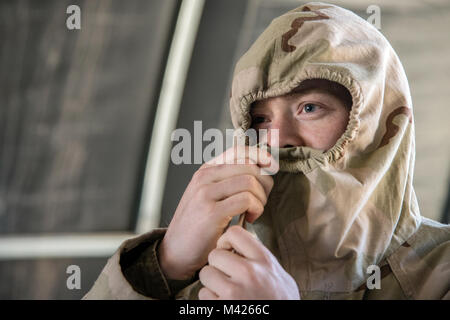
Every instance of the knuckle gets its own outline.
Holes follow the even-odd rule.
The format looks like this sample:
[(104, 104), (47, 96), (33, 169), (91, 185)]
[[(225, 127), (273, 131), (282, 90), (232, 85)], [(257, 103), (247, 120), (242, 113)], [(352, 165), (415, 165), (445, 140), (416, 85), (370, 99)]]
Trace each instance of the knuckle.
[(192, 180), (193, 181), (198, 183), (202, 181), (206, 175), (206, 173), (208, 170), (208, 168), (199, 168), (194, 174)]
[(237, 225), (233, 225), (228, 228), (226, 232), (228, 238), (233, 239), (239, 236), (240, 234), (244, 229), (241, 227)]
[(263, 212), (264, 208), (263, 204), (258, 200), (255, 197), (251, 192), (245, 191), (247, 192), (243, 192), (242, 199), (243, 205), (247, 208), (245, 209), (253, 213), (257, 213), (258, 214)]
[(273, 271), (276, 266), (276, 265), (273, 260), (272, 257), (271, 253), (269, 252), (263, 247), (263, 251), (260, 258), (260, 262), (263, 266), (269, 270)]
[(260, 203), (258, 202), (256, 209), (255, 207), (255, 212), (257, 215), (261, 215), (264, 211), (264, 206)]
[(241, 227), (237, 225), (233, 225), (228, 228), (227, 233), (232, 237), (236, 235), (241, 232)]
[(218, 242), (222, 242), (229, 238), (231, 238), (233, 237), (235, 233), (234, 228), (235, 230), (236, 225), (232, 225), (231, 227), (230, 225), (221, 237)]
[(251, 205), (253, 201), (253, 197), (251, 193), (251, 192), (246, 191), (242, 193), (242, 201), (246, 204), (244, 205), (249, 206)]
[(244, 278), (252, 282), (254, 282), (253, 281), (255, 277), (255, 271), (253, 265), (249, 263), (245, 263), (247, 264), (243, 264), (240, 271), (241, 271), (243, 278)]
[(247, 174), (242, 176), (243, 182), (247, 188), (252, 189), (256, 188), (258, 183), (257, 179), (252, 175), (251, 174)]
[(262, 215), (264, 211), (264, 207), (261, 205), (256, 205), (258, 206), (254, 209), (252, 209), (252, 213), (256, 216), (254, 217), (258, 217)]
[(207, 200), (208, 198), (210, 188), (206, 185), (201, 185), (198, 189), (196, 193), (196, 197), (201, 200)]
[(199, 169), (193, 173), (191, 181), (194, 183), (200, 183), (204, 175), (206, 169)]
[(264, 287), (264, 283), (266, 280), (268, 276), (269, 278), (271, 274), (270, 271), (262, 269), (260, 264), (252, 263), (249, 267), (248, 273), (246, 276), (245, 281), (249, 284), (255, 285), (259, 287)]

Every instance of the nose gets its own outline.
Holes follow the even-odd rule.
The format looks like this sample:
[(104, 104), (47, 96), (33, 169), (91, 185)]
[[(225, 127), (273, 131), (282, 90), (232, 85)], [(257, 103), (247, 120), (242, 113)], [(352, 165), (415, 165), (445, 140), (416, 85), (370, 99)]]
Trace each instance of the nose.
[[(289, 117), (281, 117), (278, 119), (272, 119), (270, 129), (268, 133), (268, 146), (286, 148), (298, 146), (303, 146), (304, 142), (301, 136), (301, 133), (298, 122), (294, 119), (290, 119)], [(276, 131), (272, 131), (273, 129), (278, 130), (278, 135)]]

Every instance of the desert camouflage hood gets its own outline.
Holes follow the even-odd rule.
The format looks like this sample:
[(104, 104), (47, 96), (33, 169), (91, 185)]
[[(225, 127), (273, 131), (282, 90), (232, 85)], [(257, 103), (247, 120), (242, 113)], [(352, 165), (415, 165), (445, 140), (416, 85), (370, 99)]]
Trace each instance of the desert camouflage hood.
[(303, 297), (316, 298), (336, 297), (343, 293), (354, 291), (367, 281), (367, 266), (378, 264), (403, 244), (419, 227), (421, 219), (412, 183), (415, 157), (413, 112), (409, 88), (406, 76), (398, 57), (388, 42), (373, 26), (348, 10), (322, 3), (310, 3), (289, 12), (274, 20), (237, 64), (234, 75), (230, 105), (234, 127), (247, 130), (251, 124), (249, 109), (254, 101), (288, 93), (304, 79), (322, 78), (341, 83), (352, 94), (353, 104), (348, 125), (344, 134), (330, 150), (324, 152), (305, 147), (279, 148), (281, 172), (274, 176), (275, 183), (263, 216), (252, 226), (260, 239), (277, 257), (283, 266), (296, 280)]

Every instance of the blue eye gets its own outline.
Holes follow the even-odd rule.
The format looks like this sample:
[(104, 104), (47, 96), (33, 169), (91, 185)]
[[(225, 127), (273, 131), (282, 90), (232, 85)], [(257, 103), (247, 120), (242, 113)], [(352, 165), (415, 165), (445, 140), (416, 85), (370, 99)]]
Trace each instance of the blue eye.
[(303, 111), (306, 113), (310, 113), (316, 111), (317, 107), (315, 104), (309, 103), (307, 104), (305, 104), (304, 108), (303, 106)]

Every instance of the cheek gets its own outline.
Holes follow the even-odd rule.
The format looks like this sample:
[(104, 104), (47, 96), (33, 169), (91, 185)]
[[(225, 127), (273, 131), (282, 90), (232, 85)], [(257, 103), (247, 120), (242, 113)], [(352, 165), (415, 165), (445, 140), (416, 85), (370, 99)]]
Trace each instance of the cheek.
[(346, 114), (334, 114), (319, 120), (313, 121), (303, 126), (304, 131), (303, 133), (306, 144), (315, 149), (323, 150), (327, 150), (333, 147), (337, 141), (342, 135), (344, 133), (348, 123), (348, 113)]

